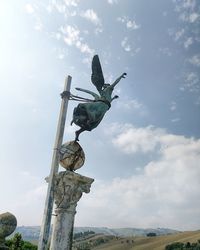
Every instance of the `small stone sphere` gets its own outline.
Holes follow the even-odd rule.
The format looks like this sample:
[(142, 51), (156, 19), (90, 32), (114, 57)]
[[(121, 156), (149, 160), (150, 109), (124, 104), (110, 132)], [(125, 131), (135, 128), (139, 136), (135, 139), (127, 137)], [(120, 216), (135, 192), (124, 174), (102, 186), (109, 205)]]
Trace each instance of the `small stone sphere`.
[(82, 167), (85, 161), (85, 155), (83, 150), (79, 143), (76, 141), (71, 141), (62, 145), (59, 152), (60, 152), (60, 165), (66, 169), (67, 170), (75, 171), (76, 170)]
[(15, 216), (12, 214), (8, 212), (1, 214), (0, 215), (0, 238), (4, 238), (8, 236), (14, 232), (16, 228), (17, 224), (17, 220)]

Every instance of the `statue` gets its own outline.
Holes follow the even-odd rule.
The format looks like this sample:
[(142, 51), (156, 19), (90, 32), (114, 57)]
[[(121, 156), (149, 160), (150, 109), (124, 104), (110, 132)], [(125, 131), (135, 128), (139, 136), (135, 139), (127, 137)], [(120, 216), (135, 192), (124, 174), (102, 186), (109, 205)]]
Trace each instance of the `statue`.
[(79, 98), (76, 100), (85, 101), (85, 103), (81, 103), (74, 109), (73, 114), (73, 119), (71, 125), (74, 123), (81, 128), (75, 132), (76, 136), (75, 137), (75, 141), (79, 141), (79, 135), (84, 131), (90, 131), (97, 127), (103, 118), (105, 114), (111, 107), (111, 102), (115, 99), (119, 97), (115, 95), (116, 96), (112, 97), (112, 93), (115, 87), (123, 77), (124, 79), (127, 73), (124, 73), (119, 77), (111, 84), (105, 84), (102, 70), (98, 55), (94, 55), (92, 62), (92, 70), (91, 81), (95, 86), (99, 93), (99, 95), (91, 91), (85, 89), (79, 88), (75, 88), (78, 90), (92, 95), (94, 99), (92, 100), (75, 96), (72, 96)]

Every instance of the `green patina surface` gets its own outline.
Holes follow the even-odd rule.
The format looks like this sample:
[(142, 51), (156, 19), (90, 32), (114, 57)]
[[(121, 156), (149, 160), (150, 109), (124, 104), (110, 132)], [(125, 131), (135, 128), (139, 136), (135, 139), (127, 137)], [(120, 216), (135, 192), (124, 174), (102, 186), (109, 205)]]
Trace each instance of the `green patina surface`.
[[(124, 73), (119, 77), (115, 80), (113, 84), (105, 84), (101, 66), (98, 55), (94, 55), (92, 62), (92, 72), (91, 79), (96, 88), (99, 93), (97, 94), (91, 91), (85, 89), (79, 88), (75, 88), (78, 90), (92, 95), (94, 99), (92, 100), (80, 97), (79, 100), (85, 101), (85, 103), (78, 104), (78, 105), (74, 110), (73, 115), (73, 119), (71, 123), (72, 124), (74, 123), (81, 128), (76, 132), (76, 136), (75, 140), (78, 141), (79, 139), (79, 134), (85, 131), (90, 131), (97, 127), (102, 120), (105, 114), (111, 107), (111, 102), (115, 99), (119, 97), (117, 96), (112, 97), (112, 95), (114, 88), (123, 77), (124, 79), (127, 73)], [(73, 96), (72, 99), (73, 101)]]

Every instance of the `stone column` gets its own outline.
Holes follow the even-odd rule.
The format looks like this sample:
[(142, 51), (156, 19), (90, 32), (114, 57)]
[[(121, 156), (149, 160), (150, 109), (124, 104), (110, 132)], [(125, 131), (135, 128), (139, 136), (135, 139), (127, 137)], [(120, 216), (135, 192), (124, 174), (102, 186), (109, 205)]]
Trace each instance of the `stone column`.
[(76, 211), (77, 202), (79, 201), (81, 197), (83, 192), (88, 193), (90, 192), (91, 183), (95, 180), (70, 171), (66, 170), (55, 175), (54, 190), (54, 198), (56, 207), (55, 210), (55, 217), (51, 241), (50, 250), (72, 250), (73, 234), (74, 218)]

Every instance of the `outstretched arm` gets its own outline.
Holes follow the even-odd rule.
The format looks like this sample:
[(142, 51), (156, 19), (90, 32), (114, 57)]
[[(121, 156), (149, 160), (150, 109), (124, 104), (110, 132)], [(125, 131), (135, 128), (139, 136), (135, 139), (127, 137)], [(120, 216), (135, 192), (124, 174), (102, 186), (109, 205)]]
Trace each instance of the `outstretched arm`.
[(99, 97), (97, 94), (91, 91), (85, 89), (79, 88), (75, 88), (76, 90), (81, 91), (87, 93), (91, 95), (96, 99), (100, 98)]
[(117, 78), (113, 84), (111, 84), (111, 87), (114, 88), (119, 82), (122, 78), (126, 78), (124, 77), (128, 74), (124, 73), (118, 78)]

